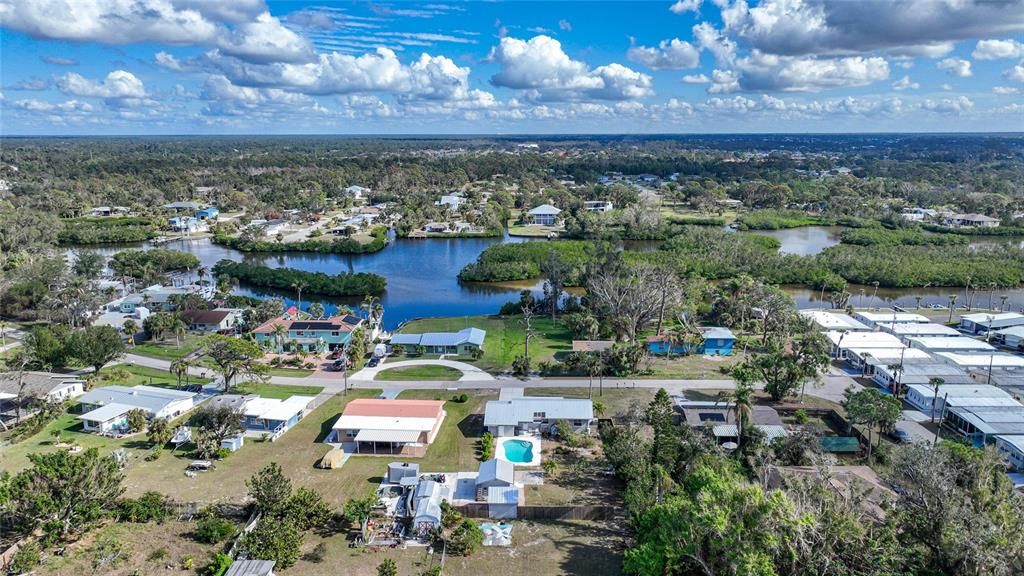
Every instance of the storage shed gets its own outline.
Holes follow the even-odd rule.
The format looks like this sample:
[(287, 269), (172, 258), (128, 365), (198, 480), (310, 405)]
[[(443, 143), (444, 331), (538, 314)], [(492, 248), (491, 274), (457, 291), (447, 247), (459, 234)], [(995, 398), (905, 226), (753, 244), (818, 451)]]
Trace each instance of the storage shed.
[(495, 458), (481, 463), (476, 481), (476, 488), (478, 492), (494, 487), (503, 487), (512, 486), (514, 481), (514, 466), (511, 462)]
[(400, 484), (403, 478), (412, 477), (418, 477), (419, 473), (419, 464), (404, 462), (393, 462), (388, 464), (387, 473), (387, 479), (389, 483), (396, 484)]
[(519, 490), (516, 486), (494, 486), (487, 489), (488, 516), (493, 519), (516, 519), (518, 514)]

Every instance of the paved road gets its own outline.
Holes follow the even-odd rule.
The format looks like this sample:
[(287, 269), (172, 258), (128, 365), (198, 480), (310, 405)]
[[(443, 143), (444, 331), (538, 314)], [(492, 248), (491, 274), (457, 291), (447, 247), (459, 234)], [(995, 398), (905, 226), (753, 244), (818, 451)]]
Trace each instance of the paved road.
[[(348, 377), (348, 388), (379, 389), (385, 386), (390, 390), (419, 389), (479, 389), (528, 388), (586, 388), (590, 386), (589, 378), (543, 378), (537, 377), (524, 380), (507, 377), (493, 377), (488, 374), (486, 379), (463, 378), (457, 381), (436, 381), (382, 382)], [(677, 394), (685, 390), (710, 389), (730, 389), (735, 387), (735, 381), (722, 379), (701, 379), (695, 380), (661, 379), (604, 378), (604, 389), (641, 388), (665, 388), (669, 393)], [(842, 402), (844, 392), (849, 386), (858, 389), (863, 388), (849, 376), (840, 374), (828, 374), (823, 377), (819, 386), (808, 385), (806, 391), (808, 395), (836, 402)], [(299, 386), (323, 386), (325, 392), (340, 392), (344, 390), (344, 380), (339, 378), (270, 376), (270, 382), (275, 384)], [(123, 361), (161, 370), (168, 370), (170, 361), (131, 354), (127, 354)], [(193, 375), (210, 377), (212, 370), (203, 368), (190, 370)], [(595, 390), (600, 385), (596, 378), (593, 383)], [(400, 363), (384, 365), (393, 367)]]

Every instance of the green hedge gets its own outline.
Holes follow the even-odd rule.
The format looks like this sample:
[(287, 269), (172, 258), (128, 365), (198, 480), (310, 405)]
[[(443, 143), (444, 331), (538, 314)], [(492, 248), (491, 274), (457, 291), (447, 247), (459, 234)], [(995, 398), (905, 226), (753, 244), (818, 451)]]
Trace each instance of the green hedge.
[(161, 223), (160, 219), (140, 217), (86, 217), (63, 220), (63, 228), (58, 235), (58, 242), (62, 244), (97, 244), (131, 242), (140, 242), (156, 237)]
[(840, 236), (841, 243), (864, 246), (879, 245), (912, 245), (916, 246), (939, 245), (965, 245), (969, 243), (969, 239), (963, 236), (935, 234), (926, 233), (916, 228), (891, 230), (878, 227), (874, 228), (867, 228), (844, 230)]
[(369, 273), (344, 273), (332, 276), (321, 272), (309, 272), (287, 268), (273, 268), (221, 259), (212, 269), (216, 276), (228, 276), (250, 285), (285, 290), (294, 290), (293, 286), (297, 283), (303, 283), (305, 293), (329, 296), (359, 296), (382, 293), (386, 287), (386, 279), (380, 275)]
[(532, 241), (528, 242), (496, 244), (489, 247), (480, 254), (476, 262), (470, 263), (459, 274), (459, 279), (464, 281), (489, 282), (525, 280), (541, 277), (541, 263), (553, 252), (558, 254), (564, 263), (572, 269), (567, 282), (569, 286), (581, 285), (586, 265), (593, 259), (595, 252), (595, 243), (587, 241), (569, 240), (558, 241)]

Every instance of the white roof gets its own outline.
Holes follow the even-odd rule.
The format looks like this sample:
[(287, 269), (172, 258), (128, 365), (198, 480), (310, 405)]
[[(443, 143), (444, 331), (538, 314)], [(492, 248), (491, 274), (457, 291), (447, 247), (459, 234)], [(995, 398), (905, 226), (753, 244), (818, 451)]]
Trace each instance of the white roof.
[[(537, 419), (545, 419), (549, 421), (562, 419), (571, 420), (593, 420), (593, 405), (591, 400), (585, 399), (570, 399), (555, 397), (521, 397), (508, 400), (494, 400), (486, 402), (485, 409), (484, 426), (517, 425), (522, 422), (531, 422)], [(535, 414), (544, 414), (535, 419)]]
[(1010, 336), (1014, 336), (1020, 338), (1024, 338), (1024, 325), (1015, 326), (992, 332), (997, 335)]
[(555, 215), (560, 214), (561, 210), (549, 204), (542, 204), (528, 211), (528, 213), (532, 215)]
[(121, 404), (144, 409), (151, 413), (155, 413), (166, 408), (173, 403), (194, 398), (196, 393), (141, 385), (130, 387), (112, 385), (92, 390), (77, 398), (78, 403), (93, 405), (100, 405)]
[(959, 320), (967, 320), (978, 324), (987, 325), (991, 320), (993, 324), (1009, 322), (1013, 325), (1024, 325), (1024, 315), (1012, 312), (1005, 312), (1001, 313), (977, 313), (961, 315)]
[(934, 323), (878, 323), (878, 327), (883, 331), (902, 337), (925, 336), (948, 336), (953, 337), (962, 335), (959, 331), (952, 327)]
[(417, 442), (421, 433), (416, 430), (398, 430), (376, 429), (361, 429), (354, 438), (358, 442), (386, 442), (409, 443)]
[(256, 397), (246, 402), (242, 412), (247, 416), (261, 418), (267, 420), (286, 421), (304, 409), (315, 397), (296, 395), (283, 400)]
[(377, 430), (404, 431), (414, 431), (419, 432), (432, 430), (438, 420), (434, 418), (396, 417), (390, 416), (371, 416), (341, 415), (331, 429), (358, 430)]
[(864, 348), (885, 348), (900, 349), (905, 347), (902, 341), (897, 337), (887, 333), (879, 332), (845, 332), (829, 331), (827, 334), (828, 339), (836, 346), (840, 346), (845, 349)]
[(118, 417), (138, 407), (122, 404), (113, 403), (102, 406), (84, 414), (78, 416), (78, 419), (99, 422), (104, 422)]
[(939, 337), (912, 337), (908, 338), (908, 342), (914, 347), (926, 350), (935, 351), (990, 351), (995, 349), (991, 345), (983, 341), (968, 337), (963, 336), (951, 337)]
[(949, 352), (939, 352), (934, 355), (943, 359), (948, 362), (958, 366), (986, 368), (990, 365), (995, 368), (1002, 368), (1013, 369), (1024, 368), (1024, 357), (1002, 353), (989, 354)]
[(997, 435), (996, 439), (1012, 446), (1024, 454), (1024, 435), (1008, 435)]
[[(938, 397), (942, 398), (948, 396), (948, 400), (967, 398), (1008, 398), (1013, 399), (1011, 395), (1005, 391), (995, 386), (984, 384), (970, 385), (940, 385), (938, 388)], [(926, 397), (933, 397), (935, 394), (935, 390), (932, 386), (924, 385), (914, 384), (907, 386), (908, 390), (912, 390)]]
[(837, 313), (821, 310), (800, 310), (799, 314), (815, 323), (821, 328), (827, 330), (871, 331), (871, 328), (850, 316), (842, 313)]
[(916, 313), (898, 312), (893, 311), (887, 312), (874, 312), (864, 311), (855, 313), (854, 317), (869, 322), (873, 324), (882, 322), (893, 323), (929, 323), (932, 321), (925, 316)]
[(933, 357), (927, 352), (923, 350), (910, 348), (846, 348), (847, 352), (855, 355), (865, 360), (870, 364), (875, 365), (884, 365), (901, 362), (905, 363), (926, 362), (932, 361)]

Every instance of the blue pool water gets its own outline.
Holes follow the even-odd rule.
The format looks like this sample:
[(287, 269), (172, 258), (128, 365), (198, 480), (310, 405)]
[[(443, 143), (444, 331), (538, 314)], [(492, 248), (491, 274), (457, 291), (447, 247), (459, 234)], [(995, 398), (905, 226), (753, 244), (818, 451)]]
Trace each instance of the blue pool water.
[(518, 463), (530, 463), (533, 459), (533, 451), (532, 453), (533, 444), (528, 441), (511, 439), (503, 442), (506, 458), (509, 462)]

